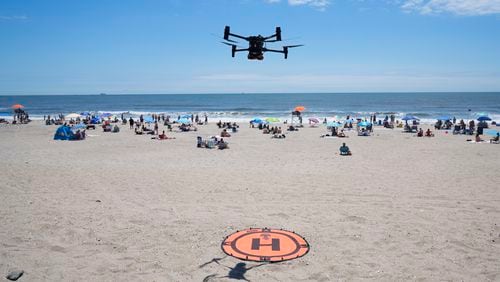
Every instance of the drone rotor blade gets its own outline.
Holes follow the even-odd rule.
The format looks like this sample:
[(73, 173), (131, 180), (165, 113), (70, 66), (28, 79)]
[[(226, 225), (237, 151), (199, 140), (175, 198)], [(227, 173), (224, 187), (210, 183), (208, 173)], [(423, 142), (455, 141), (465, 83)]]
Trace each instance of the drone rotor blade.
[(238, 43), (240, 42), (230, 39), (225, 39), (221, 37), (216, 35), (216, 34), (211, 33), (210, 35), (211, 35), (219, 39), (229, 41), (227, 42)]
[(300, 45), (294, 45), (284, 46), (282, 47), (290, 48), (294, 48), (304, 46), (303, 44), (298, 44)]
[(242, 46), (237, 45), (221, 41), (220, 43), (233, 47), (234, 45), (234, 47), (243, 48)]

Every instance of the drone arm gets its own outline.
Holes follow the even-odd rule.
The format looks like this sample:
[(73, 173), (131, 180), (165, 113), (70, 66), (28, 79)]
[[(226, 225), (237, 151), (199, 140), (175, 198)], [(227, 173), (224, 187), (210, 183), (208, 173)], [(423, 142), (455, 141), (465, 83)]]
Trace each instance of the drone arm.
[(282, 50), (278, 50), (263, 48), (263, 51), (266, 52), (271, 52), (280, 53), (284, 53), (284, 51)]
[(278, 36), (275, 34), (267, 37), (264, 37), (264, 40), (268, 40), (276, 37)]
[(287, 59), (288, 57), (288, 49), (289, 47), (284, 45), (283, 50), (276, 50), (264, 48), (263, 51), (268, 52), (282, 53), (284, 54), (284, 58)]
[(231, 33), (230, 33), (227, 35), (238, 38), (245, 40), (249, 41), (248, 40), (248, 38), (246, 37)]

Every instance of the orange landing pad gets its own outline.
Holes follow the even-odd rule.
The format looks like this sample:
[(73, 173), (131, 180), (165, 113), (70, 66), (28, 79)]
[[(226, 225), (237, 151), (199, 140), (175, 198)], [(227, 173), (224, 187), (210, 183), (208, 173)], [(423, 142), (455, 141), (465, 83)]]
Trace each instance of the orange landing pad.
[(242, 260), (264, 262), (277, 262), (289, 260), (304, 256), (309, 250), (309, 244), (303, 237), (293, 232), (279, 229), (257, 228), (251, 228), (234, 233), (225, 238), (221, 245), (222, 249), (226, 254)]

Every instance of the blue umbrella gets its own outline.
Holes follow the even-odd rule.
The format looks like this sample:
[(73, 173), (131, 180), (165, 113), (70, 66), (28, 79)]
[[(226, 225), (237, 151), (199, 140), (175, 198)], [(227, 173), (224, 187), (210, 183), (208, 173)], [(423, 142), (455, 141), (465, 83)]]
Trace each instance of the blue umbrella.
[(481, 116), (476, 119), (479, 121), (491, 121), (491, 118), (487, 116)]
[(411, 120), (418, 120), (420, 119), (416, 117), (411, 115), (407, 115), (403, 117), (402, 120), (406, 121)]
[(260, 124), (265, 122), (261, 119), (259, 118), (255, 118), (253, 119), (249, 122), (254, 123)]
[(178, 123), (187, 124), (191, 124), (191, 120), (186, 118), (182, 118), (178, 120)]
[(180, 118), (183, 119), (189, 119), (193, 116), (189, 114), (183, 114), (185, 115), (181, 115)]
[(451, 120), (453, 119), (449, 116), (441, 116), (437, 118), (437, 120), (446, 121)]
[(364, 127), (372, 125), (372, 123), (370, 122), (364, 121), (359, 123), (358, 122), (358, 126)]
[(491, 129), (487, 129), (489, 130), (485, 130), (484, 133), (488, 135), (494, 136), (498, 136), (496, 135), (500, 132), (499, 131)]

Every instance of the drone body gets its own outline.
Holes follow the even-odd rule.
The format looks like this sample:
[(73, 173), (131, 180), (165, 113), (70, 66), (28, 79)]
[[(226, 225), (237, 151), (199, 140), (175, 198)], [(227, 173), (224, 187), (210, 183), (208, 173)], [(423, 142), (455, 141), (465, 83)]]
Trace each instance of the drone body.
[[(230, 27), (226, 26), (224, 30), (224, 40), (229, 42), (221, 42), (232, 47), (232, 57), (235, 57), (236, 52), (247, 51), (248, 53), (247, 59), (252, 60), (264, 60), (264, 52), (268, 52), (283, 53), (286, 60), (288, 57), (288, 49), (302, 46), (304, 45), (297, 45), (283, 46), (283, 50), (279, 50), (271, 49), (266, 48), (266, 43), (275, 42), (281, 41), (281, 28), (276, 26), (276, 31), (273, 35), (265, 37), (260, 35), (247, 37), (231, 33), (230, 31)], [(239, 43), (229, 38), (230, 36), (248, 41), (248, 48), (238, 49), (238, 46), (232, 43)]]

